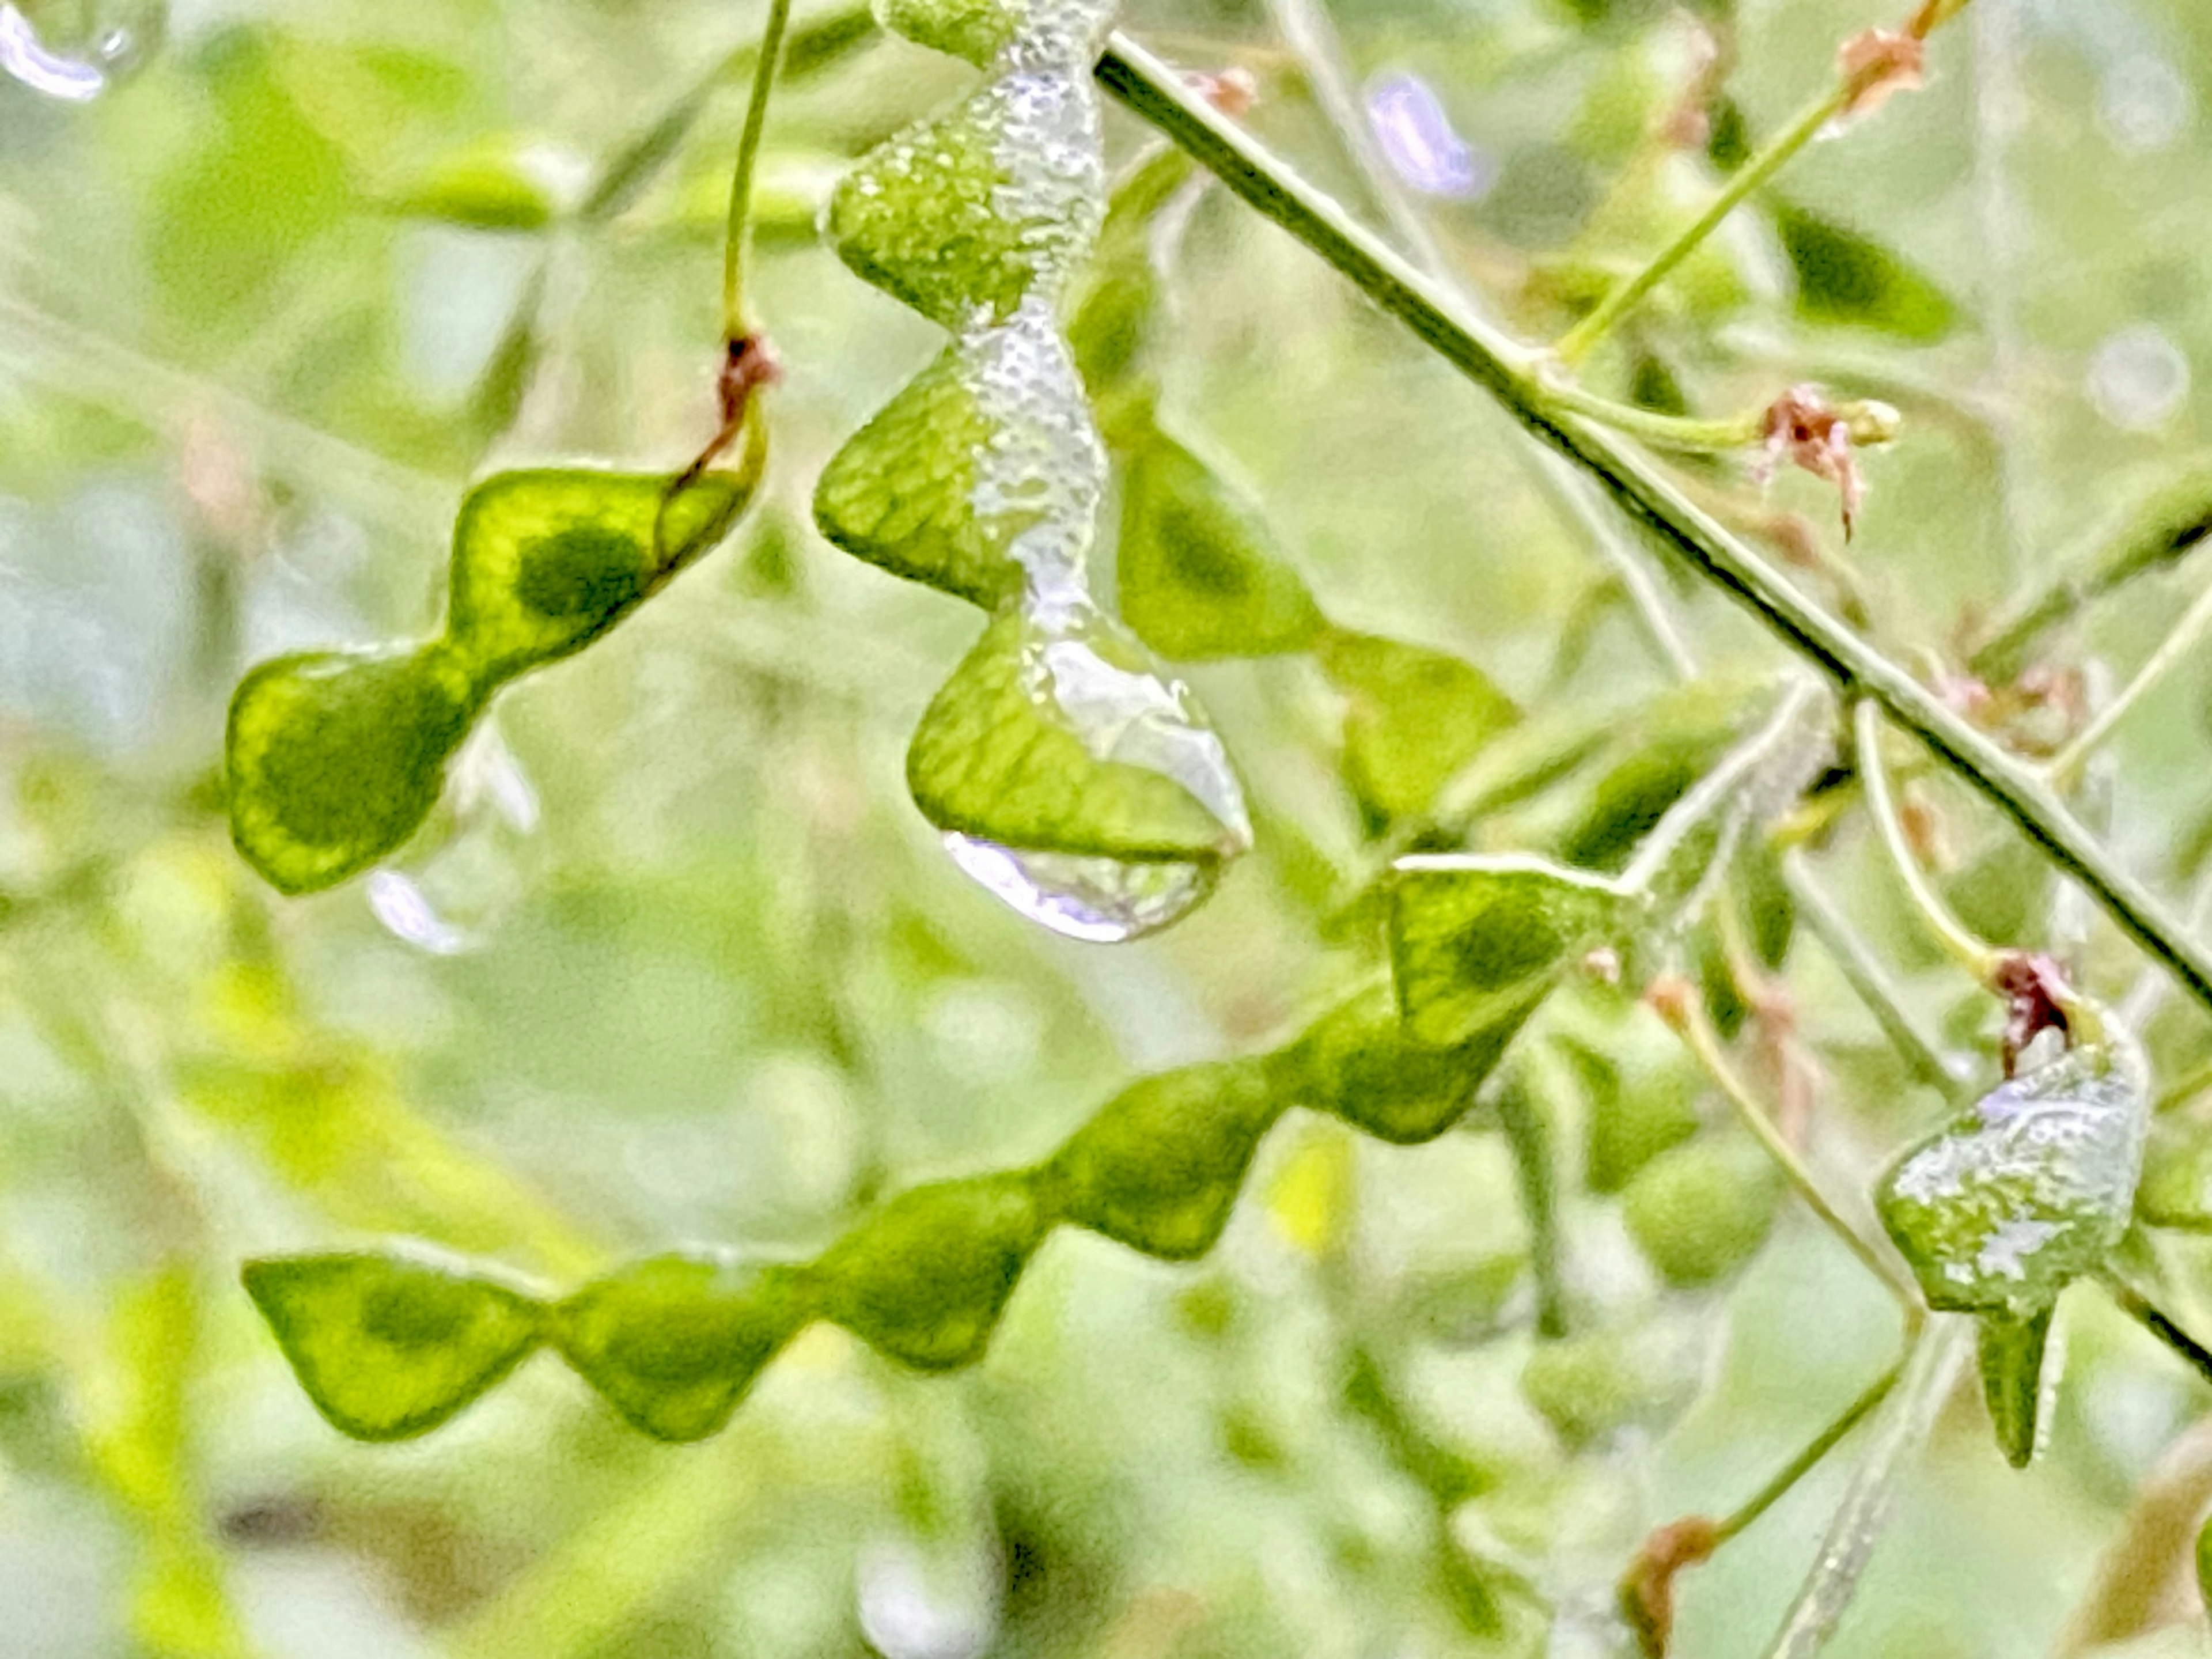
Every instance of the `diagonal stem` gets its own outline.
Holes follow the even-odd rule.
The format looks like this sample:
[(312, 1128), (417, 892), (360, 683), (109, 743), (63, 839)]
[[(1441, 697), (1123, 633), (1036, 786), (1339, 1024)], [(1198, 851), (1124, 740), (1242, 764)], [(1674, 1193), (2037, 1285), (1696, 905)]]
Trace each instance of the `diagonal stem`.
[(1698, 575), (1729, 594), (1841, 687), (1872, 697), (2022, 830), (2055, 865), (2091, 892), (2118, 927), (2212, 1011), (2212, 955), (2191, 938), (2165, 905), (2125, 870), (2033, 773), (1803, 593), (1687, 499), (1663, 474), (1632, 450), (1559, 410), (1535, 373), (1536, 354), (1472, 316), (1443, 284), (1423, 274), (1185, 86), (1175, 72), (1125, 35), (1115, 34), (1097, 70), (1102, 82), (1129, 107), (1217, 174), (1237, 196), (1298, 238), (1433, 350), (1490, 392), (1535, 436), (1590, 473), (1625, 511)]

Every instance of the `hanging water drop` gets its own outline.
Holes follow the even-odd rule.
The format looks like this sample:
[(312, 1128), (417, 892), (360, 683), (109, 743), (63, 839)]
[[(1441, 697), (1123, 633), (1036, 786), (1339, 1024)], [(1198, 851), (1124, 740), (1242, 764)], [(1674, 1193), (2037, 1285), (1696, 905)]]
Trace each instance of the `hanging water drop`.
[(440, 803), (430, 820), (399, 858), (376, 869), (367, 884), (368, 901), (377, 919), (396, 937), (434, 956), (457, 956), (483, 948), (526, 892), (540, 813), (537, 793), (494, 723), (487, 722), (469, 740), (453, 763)]
[(908, 787), (962, 870), (1021, 915), (1070, 938), (1117, 943), (1170, 925), (1207, 896), (1224, 865), (1250, 847), (1251, 824), (1227, 754), (1183, 686), (1164, 677), (1134, 638), (1073, 592), (1028, 616), (1008, 614), (990, 628), (925, 714), (908, 756)]
[(33, 90), (66, 102), (88, 102), (143, 64), (160, 41), (165, 21), (161, 6), (144, 0), (109, 1), (78, 7), (73, 27), (59, 27), (59, 7), (51, 0), (0, 1), (0, 70)]

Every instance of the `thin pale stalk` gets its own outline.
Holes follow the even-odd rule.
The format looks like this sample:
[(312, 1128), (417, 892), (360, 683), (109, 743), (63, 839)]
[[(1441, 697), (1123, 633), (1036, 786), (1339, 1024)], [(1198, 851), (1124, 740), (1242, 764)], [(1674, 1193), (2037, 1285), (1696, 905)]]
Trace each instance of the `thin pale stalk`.
[(1215, 174), (1239, 198), (1299, 239), (1433, 350), (1492, 394), (1534, 435), (1591, 474), (1620, 506), (1695, 574), (1731, 596), (1844, 689), (1871, 696), (2023, 831), (2057, 866), (2089, 890), (2123, 933), (2162, 964), (2212, 1012), (2212, 954), (2191, 939), (2159, 899), (2127, 872), (2033, 772), (1792, 585), (1695, 505), (1656, 467), (1608, 436), (1550, 406), (1534, 372), (1535, 355), (1476, 318), (1441, 283), (1421, 272), (1210, 106), (1175, 73), (1126, 35), (1115, 35), (1097, 69), (1103, 85)]
[(1966, 928), (1935, 888), (1907, 841), (1880, 752), (1881, 711), (1870, 702), (1862, 702), (1855, 711), (1856, 763), (1869, 808), (1892, 862), (1931, 933), (1959, 963), (1985, 986), (1990, 982), (1996, 966), (1996, 951)]
[(2047, 776), (2053, 787), (2066, 789), (2077, 781), (2083, 767), (2142, 699), (2197, 647), (2208, 629), (2212, 629), (2212, 586), (2207, 586), (2124, 689), (2048, 763)]
[(1915, 1345), (1875, 1437), (1821, 1541), (1813, 1566), (1765, 1654), (1765, 1659), (1808, 1659), (1826, 1645), (1855, 1595), (1886, 1523), (1896, 1484), (1911, 1456), (1923, 1444), (1951, 1391), (1969, 1345), (1970, 1324), (1963, 1318), (1941, 1318)]
[(1778, 1127), (1731, 1062), (1698, 997), (1690, 994), (1673, 1010), (1662, 1010), (1725, 1097), (1741, 1123), (1762, 1146), (1808, 1207), (1899, 1304), (1910, 1331), (1922, 1316), (1917, 1291), (1889, 1261), (1840, 1214), (1818, 1185), (1796, 1149)]
[(1793, 852), (1784, 858), (1784, 878), (1798, 900), (1800, 913), (1838, 970), (1911, 1070), (1921, 1081), (1948, 1094), (1962, 1082), (1961, 1066), (1926, 1034), (1865, 938), (1846, 918), (1821, 881), (1802, 857)]
[(1889, 1367), (1745, 1504), (1717, 1523), (1713, 1539), (1716, 1549), (1747, 1530), (1817, 1467), (1846, 1437), (1887, 1400), (1900, 1378), (1918, 1334), (1917, 1329), (1909, 1333), (1905, 1356)]

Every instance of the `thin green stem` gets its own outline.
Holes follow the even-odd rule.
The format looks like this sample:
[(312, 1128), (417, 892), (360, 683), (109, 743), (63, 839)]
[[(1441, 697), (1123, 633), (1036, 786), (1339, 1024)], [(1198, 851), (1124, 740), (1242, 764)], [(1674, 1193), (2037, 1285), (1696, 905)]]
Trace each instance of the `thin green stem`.
[(1900, 1272), (1842, 1216), (1821, 1190), (1795, 1148), (1777, 1127), (1729, 1060), (1699, 996), (1687, 993), (1661, 1009), (1712, 1079), (1746, 1128), (1757, 1139), (1808, 1207), (1899, 1304), (1909, 1333), (1917, 1329), (1922, 1316), (1918, 1293)]
[(1444, 285), (1420, 271), (1211, 106), (1170, 69), (1124, 35), (1115, 35), (1097, 69), (1103, 86), (1217, 175), (1235, 195), (1304, 242), (1378, 307), (1495, 398), (1534, 434), (1589, 472), (1629, 515), (1702, 579), (1723, 590), (1844, 689), (1871, 696), (2018, 826), (2054, 864), (2095, 897), (2122, 932), (2171, 972), (2212, 1012), (2212, 954), (2196, 943), (2156, 897), (2127, 872), (2033, 773), (1782, 576), (1690, 501), (1657, 468), (1590, 426), (1553, 409), (1534, 371), (1537, 355), (1474, 317)]
[(1796, 1486), (1888, 1397), (1901, 1376), (1919, 1334), (1917, 1329), (1909, 1334), (1905, 1353), (1866, 1389), (1746, 1503), (1717, 1522), (1712, 1541), (1716, 1548), (1741, 1534)]
[(1683, 453), (1724, 453), (1742, 449), (1759, 441), (1758, 421), (1742, 417), (1717, 419), (1674, 416), (1621, 403), (1563, 385), (1547, 388), (1547, 398), (1556, 408), (1582, 416), (1656, 447)]
[(2047, 764), (2046, 775), (2053, 787), (2064, 790), (2077, 781), (2083, 767), (2144, 696), (2193, 650), (2212, 623), (2212, 585), (2208, 585), (2136, 675), (2114, 699)]
[(1631, 313), (1711, 234), (1737, 206), (1768, 181), (1848, 106), (1850, 90), (1841, 84), (1807, 106), (1791, 124), (1734, 173), (1702, 215), (1638, 271), (1607, 293), (1604, 300), (1560, 341), (1557, 355), (1569, 365), (1578, 364), (1616, 324)]
[(2179, 564), (2212, 535), (2212, 481), (2197, 475), (2160, 496), (2149, 507), (2137, 510), (2134, 522), (2097, 552), (2069, 565), (2060, 577), (2010, 613), (1968, 659), (1972, 672), (1988, 683), (2007, 682), (2019, 673), (2044, 638), (2094, 603), (2145, 574)]
[(750, 246), (750, 210), (753, 183), (766, 118), (790, 16), (792, 0), (771, 0), (756, 62), (752, 87), (732, 175), (729, 204), (722, 289), (723, 337), (733, 344), (752, 332), (744, 302), (744, 282)]
[(1801, 915), (1844, 979), (1913, 1073), (1923, 1082), (1948, 1095), (1963, 1080), (1954, 1065), (1921, 1026), (1863, 935), (1850, 923), (1806, 860), (1794, 851), (1784, 856), (1785, 879), (1796, 897)]
[(1893, 866), (1931, 933), (1951, 956), (1982, 985), (1990, 985), (1997, 969), (1997, 952), (1972, 933), (1951, 909), (1926, 874), (1906, 837), (1880, 752), (1881, 712), (1871, 701), (1863, 701), (1854, 713), (1857, 769), (1865, 790), (1868, 805)]

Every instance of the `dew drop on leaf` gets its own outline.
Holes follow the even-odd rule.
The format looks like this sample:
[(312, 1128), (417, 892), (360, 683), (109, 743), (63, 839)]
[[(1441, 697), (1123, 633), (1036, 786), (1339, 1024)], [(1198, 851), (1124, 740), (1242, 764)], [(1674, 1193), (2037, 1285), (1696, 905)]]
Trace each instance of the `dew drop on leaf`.
[(1180, 684), (1160, 677), (1140, 645), (1086, 602), (1071, 599), (1048, 623), (1012, 613), (993, 624), (926, 712), (908, 753), (908, 786), (925, 816), (947, 836), (947, 849), (964, 872), (1024, 915), (1070, 937), (1113, 943), (1170, 924), (1207, 895), (1224, 863), (1249, 848), (1252, 833), (1239, 787), (1222, 745)]
[(367, 883), (367, 901), (378, 919), (394, 936), (434, 956), (464, 955), (485, 946), (527, 890), (540, 820), (537, 793), (492, 721), (487, 719), (465, 745), (451, 767), (440, 805), (400, 857), (376, 869)]
[(33, 91), (67, 102), (88, 102), (140, 66), (158, 46), (165, 29), (165, 13), (158, 0), (104, 0), (66, 9), (54, 0), (0, 1), (0, 70)]

